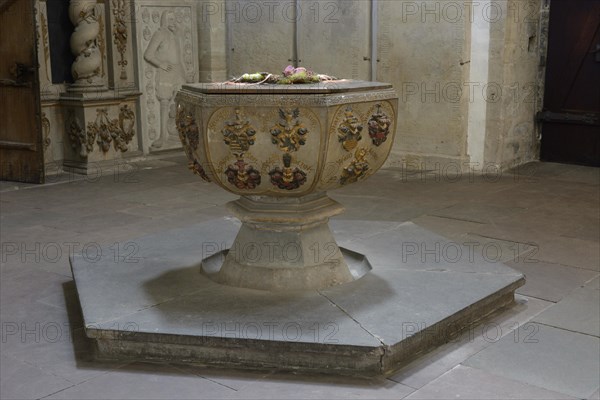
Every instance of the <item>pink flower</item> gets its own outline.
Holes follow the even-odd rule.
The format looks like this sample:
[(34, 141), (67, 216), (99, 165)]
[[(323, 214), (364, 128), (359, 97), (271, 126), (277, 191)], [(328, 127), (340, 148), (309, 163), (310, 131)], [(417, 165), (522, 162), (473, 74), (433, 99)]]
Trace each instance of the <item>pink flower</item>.
[(295, 68), (291, 65), (289, 65), (284, 69), (283, 74), (285, 77), (289, 76), (295, 73)]

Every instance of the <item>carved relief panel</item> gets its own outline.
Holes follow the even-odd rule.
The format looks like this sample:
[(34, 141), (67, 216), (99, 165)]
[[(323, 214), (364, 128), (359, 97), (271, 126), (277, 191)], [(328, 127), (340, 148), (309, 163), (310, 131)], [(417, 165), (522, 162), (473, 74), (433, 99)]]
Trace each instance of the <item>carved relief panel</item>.
[(196, 23), (196, 3), (189, 0), (167, 1), (146, 0), (136, 2), (137, 39), (137, 51), (141, 96), (142, 145), (145, 153), (182, 147), (176, 128), (176, 118), (177, 112), (174, 97), (182, 84), (196, 82), (198, 69)]
[(243, 110), (238, 107), (221, 107), (209, 116), (208, 127), (208, 140), (211, 150), (208, 156), (210, 167), (214, 169), (215, 179), (250, 194), (258, 194), (275, 191), (285, 193), (308, 192), (313, 185), (317, 168), (313, 155), (318, 154), (321, 143), (321, 128), (319, 119), (312, 109), (301, 107), (259, 107)]
[(42, 97), (47, 96), (51, 94), (52, 76), (50, 53), (49, 28), (48, 23), (47, 4), (45, 0), (37, 0), (35, 3), (35, 8), (37, 36), (37, 48), (39, 68), (38, 73), (39, 73), (40, 91)]
[(344, 185), (361, 180), (372, 174), (380, 168), (391, 150), (392, 141), (387, 138), (394, 132), (395, 126), (392, 120), (394, 113), (394, 106), (388, 101), (375, 101), (356, 104), (350, 104), (338, 107), (330, 121), (329, 131), (336, 134), (329, 137), (329, 161), (320, 180), (320, 185), (324, 186), (337, 185)]
[(133, 34), (132, 23), (135, 19), (135, 9), (131, 0), (110, 0), (109, 4), (109, 10), (107, 17), (110, 22), (107, 27), (107, 41), (110, 45), (112, 54), (112, 86), (121, 93), (136, 90)]

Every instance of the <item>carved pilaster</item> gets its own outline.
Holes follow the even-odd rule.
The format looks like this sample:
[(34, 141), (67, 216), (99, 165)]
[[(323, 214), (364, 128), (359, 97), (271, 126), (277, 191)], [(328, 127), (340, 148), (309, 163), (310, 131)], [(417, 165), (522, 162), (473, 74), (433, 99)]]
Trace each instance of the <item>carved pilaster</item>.
[(129, 33), (126, 21), (126, 16), (128, 15), (127, 8), (128, 4), (126, 0), (112, 0), (112, 12), (114, 17), (113, 28), (113, 38), (116, 49), (119, 54), (117, 63), (120, 68), (119, 80), (128, 80), (127, 71), (128, 60), (126, 58), (127, 45)]

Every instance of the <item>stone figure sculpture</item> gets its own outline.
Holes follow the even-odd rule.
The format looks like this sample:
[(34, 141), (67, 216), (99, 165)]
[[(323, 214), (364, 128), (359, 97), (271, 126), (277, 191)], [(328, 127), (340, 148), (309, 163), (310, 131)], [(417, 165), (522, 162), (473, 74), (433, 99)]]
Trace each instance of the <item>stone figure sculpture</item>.
[(170, 10), (167, 10), (162, 13), (160, 27), (153, 35), (144, 54), (144, 59), (149, 63), (156, 68), (155, 76), (156, 86), (155, 84), (156, 96), (160, 104), (160, 137), (152, 143), (152, 148), (161, 148), (165, 144), (169, 137), (168, 125), (169, 121), (169, 110), (170, 104), (176, 92), (184, 82), (193, 82), (193, 76), (188, 76), (185, 71), (180, 42), (180, 39), (177, 33), (177, 27), (174, 13)]

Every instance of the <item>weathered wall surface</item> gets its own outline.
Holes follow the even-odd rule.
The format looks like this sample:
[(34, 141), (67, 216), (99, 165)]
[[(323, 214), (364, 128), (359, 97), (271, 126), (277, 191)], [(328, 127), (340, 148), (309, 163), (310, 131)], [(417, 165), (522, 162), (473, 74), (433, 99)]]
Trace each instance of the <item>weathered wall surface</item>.
[(414, 169), (436, 168), (436, 164), (456, 163), (461, 166), (466, 160), (466, 137), (469, 89), (463, 85), (468, 81), (469, 67), (469, 11), (462, 2), (432, 1), (423, 2), (386, 0), (379, 2), (378, 50), (379, 64), (377, 79), (393, 83), (400, 96), (400, 113), (396, 141), (388, 165)]
[(358, 0), (338, 0), (334, 1), (314, 3), (310, 1), (300, 3), (301, 15), (298, 19), (298, 57), (302, 61), (298, 64), (311, 68), (316, 71), (342, 78), (370, 80), (370, 2)]
[(487, 119), (484, 156), (486, 163), (494, 164), (501, 170), (536, 159), (539, 146), (539, 140), (534, 119), (535, 112), (541, 107), (538, 97), (540, 86), (537, 81), (540, 59), (540, 30), (539, 21), (540, 1), (525, 2), (518, 0), (498, 2), (498, 21), (490, 24), (489, 79), (491, 83), (488, 93)]

